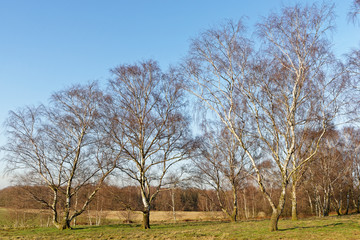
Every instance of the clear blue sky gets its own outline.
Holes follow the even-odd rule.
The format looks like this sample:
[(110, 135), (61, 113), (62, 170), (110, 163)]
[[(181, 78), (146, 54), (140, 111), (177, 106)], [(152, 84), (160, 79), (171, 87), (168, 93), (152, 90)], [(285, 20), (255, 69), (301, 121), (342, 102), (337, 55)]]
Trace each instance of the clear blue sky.
[[(110, 77), (109, 69), (123, 63), (130, 63), (150, 58), (158, 60), (165, 69), (169, 64), (175, 64), (186, 54), (189, 44), (189, 39), (195, 37), (200, 32), (228, 18), (237, 20), (243, 16), (248, 16), (247, 22), (249, 27), (271, 11), (276, 11), (285, 5), (296, 3), (296, 0), (224, 0), (150, 0), (64, 0), (60, 1), (38, 0), (0, 0), (0, 123), (4, 122), (10, 110), (15, 110), (26, 105), (33, 105), (46, 102), (52, 93), (72, 84), (86, 82), (90, 80), (98, 80), (103, 83)], [(345, 53), (352, 48), (359, 47), (360, 37), (360, 27), (348, 24), (346, 16), (351, 4), (351, 0), (332, 1), (336, 4), (337, 22), (337, 30), (334, 35), (335, 50), (337, 54)], [(1, 125), (0, 132), (0, 145), (5, 144), (4, 129)], [(7, 179), (0, 177), (0, 189), (8, 184)], [(0, 174), (4, 165), (0, 162)], [(309, 0), (297, 2), (314, 2)]]

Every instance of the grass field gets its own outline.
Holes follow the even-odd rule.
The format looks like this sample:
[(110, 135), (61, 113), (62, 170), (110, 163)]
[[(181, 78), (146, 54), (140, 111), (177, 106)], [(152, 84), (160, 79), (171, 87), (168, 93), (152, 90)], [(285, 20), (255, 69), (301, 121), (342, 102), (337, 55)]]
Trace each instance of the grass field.
[[(77, 226), (72, 230), (68, 230), (60, 231), (52, 227), (6, 227), (3, 225), (0, 229), (0, 239), (303, 239), (307, 240), (312, 239), (360, 239), (360, 215), (349, 215), (340, 217), (312, 218), (301, 220), (294, 222), (290, 220), (279, 220), (279, 232), (269, 232), (268, 229), (269, 220), (246, 221), (234, 223), (215, 221), (202, 221), (190, 222), (168, 223), (159, 223), (153, 224), (151, 229), (147, 230), (142, 230), (139, 224), (116, 224), (100, 226)], [(5, 210), (0, 210), (0, 220), (1, 216)]]

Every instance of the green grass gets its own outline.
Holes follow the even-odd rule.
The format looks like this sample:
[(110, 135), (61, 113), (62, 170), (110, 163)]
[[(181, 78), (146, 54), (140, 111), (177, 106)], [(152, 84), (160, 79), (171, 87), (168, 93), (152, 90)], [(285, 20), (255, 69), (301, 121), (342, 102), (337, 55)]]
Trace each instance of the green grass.
[(280, 220), (279, 225), (279, 231), (275, 232), (268, 232), (269, 220), (239, 222), (235, 223), (219, 222), (192, 222), (172, 224), (153, 224), (151, 229), (147, 230), (143, 230), (139, 224), (125, 224), (98, 226), (78, 226), (72, 230), (68, 230), (60, 231), (54, 228), (16, 228), (4, 228), (0, 229), (0, 239), (303, 239), (307, 240), (312, 239), (360, 239), (360, 215), (351, 215), (349, 216), (305, 219), (294, 222), (290, 220)]

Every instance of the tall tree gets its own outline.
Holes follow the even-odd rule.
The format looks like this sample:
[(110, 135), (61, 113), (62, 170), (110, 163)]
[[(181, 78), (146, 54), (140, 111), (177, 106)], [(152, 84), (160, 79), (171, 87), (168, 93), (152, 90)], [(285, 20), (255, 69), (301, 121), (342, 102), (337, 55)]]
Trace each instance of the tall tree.
[[(285, 8), (278, 14), (272, 14), (259, 24), (257, 33), (262, 43), (261, 47), (257, 53), (253, 52), (250, 42), (244, 35), (244, 28), (241, 22), (235, 23), (231, 22), (217, 29), (212, 29), (204, 33), (197, 39), (193, 40), (184, 70), (194, 87), (190, 90), (228, 129), (236, 138), (250, 160), (254, 169), (259, 187), (270, 204), (272, 209), (270, 230), (275, 232), (278, 228), (278, 221), (284, 207), (286, 190), (291, 177), (310, 161), (316, 153), (321, 139), (338, 108), (335, 101), (343, 86), (340, 80), (341, 74), (334, 72), (335, 60), (330, 51), (330, 43), (326, 40), (327, 32), (331, 29), (333, 18), (332, 7), (324, 6), (318, 7), (315, 3), (311, 6), (297, 6)], [(257, 149), (250, 148), (256, 140), (265, 154), (263, 160), (270, 158), (277, 168), (281, 189), (281, 193), (278, 199), (273, 199), (266, 187), (266, 178), (259, 167), (262, 161), (256, 159)], [(302, 134), (315, 130), (319, 133), (315, 141), (315, 147), (300, 158), (296, 158), (295, 153), (298, 141)]]
[[(83, 86), (79, 85), (54, 93), (48, 106), (28, 107), (16, 112), (12, 111), (6, 123), (8, 130), (8, 142), (2, 149), (8, 153), (3, 160), (7, 161), (10, 170), (23, 169), (22, 184), (45, 185), (52, 191), (52, 198), (43, 198), (35, 193), (30, 192), (33, 198), (51, 209), (53, 214), (53, 224), (60, 229), (70, 228), (71, 221), (82, 214), (100, 188), (102, 184), (115, 167), (120, 154), (108, 148), (107, 144), (109, 140), (108, 136), (102, 131), (100, 118), (101, 114), (101, 105), (104, 99), (103, 94), (98, 88), (96, 83), (91, 83)], [(93, 189), (79, 208), (75, 208), (73, 201), (74, 196), (83, 188), (89, 186)], [(62, 213), (59, 204), (59, 199), (65, 198), (65, 204)]]
[(184, 96), (183, 86), (175, 72), (171, 71), (167, 74), (162, 73), (156, 61), (151, 60), (131, 65), (122, 65), (117, 67), (112, 70), (114, 77), (110, 82), (110, 89), (113, 100), (113, 115), (118, 124), (112, 134), (115, 142), (123, 145), (123, 139), (119, 138), (118, 135), (124, 134), (124, 138), (127, 142), (124, 148), (125, 155), (127, 160), (119, 169), (126, 175), (137, 182), (139, 184), (143, 205), (143, 226), (145, 229), (150, 228), (150, 214), (151, 204), (159, 192), (164, 183), (165, 176), (169, 169), (177, 163), (185, 158), (189, 150), (189, 120), (186, 114)]

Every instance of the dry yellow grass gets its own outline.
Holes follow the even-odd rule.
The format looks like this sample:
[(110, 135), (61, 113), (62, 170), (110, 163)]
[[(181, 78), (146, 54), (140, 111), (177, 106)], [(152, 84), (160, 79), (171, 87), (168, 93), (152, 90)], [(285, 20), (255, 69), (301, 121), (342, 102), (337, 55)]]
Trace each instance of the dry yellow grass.
[[(105, 211), (87, 210), (79, 217), (85, 220), (84, 224), (89, 218), (96, 219), (106, 220), (110, 220), (107, 222), (138, 223), (142, 222), (142, 211)], [(215, 221), (227, 219), (223, 212), (219, 211), (203, 212), (197, 211), (175, 211), (176, 221), (182, 222), (193, 221)], [(34, 215), (38, 215), (51, 216), (51, 211), (47, 209), (8, 209), (2, 208), (0, 211), (7, 212), (11, 216), (19, 216), (26, 219), (27, 214)], [(163, 222), (169, 223), (174, 222), (174, 216), (172, 211), (150, 211), (150, 221), (153, 223), (165, 223)]]
[[(103, 218), (109, 220), (118, 220), (124, 222), (128, 221), (135, 222), (142, 222), (142, 211), (104, 211), (100, 212), (90, 211), (90, 215), (94, 217), (99, 215)], [(177, 221), (200, 221), (219, 220), (223, 220), (225, 216), (224, 216), (223, 212), (218, 211), (216, 212), (201, 212), (177, 211), (175, 214)], [(169, 211), (151, 211), (150, 216), (150, 222), (170, 222), (174, 221), (174, 217), (173, 212)]]

